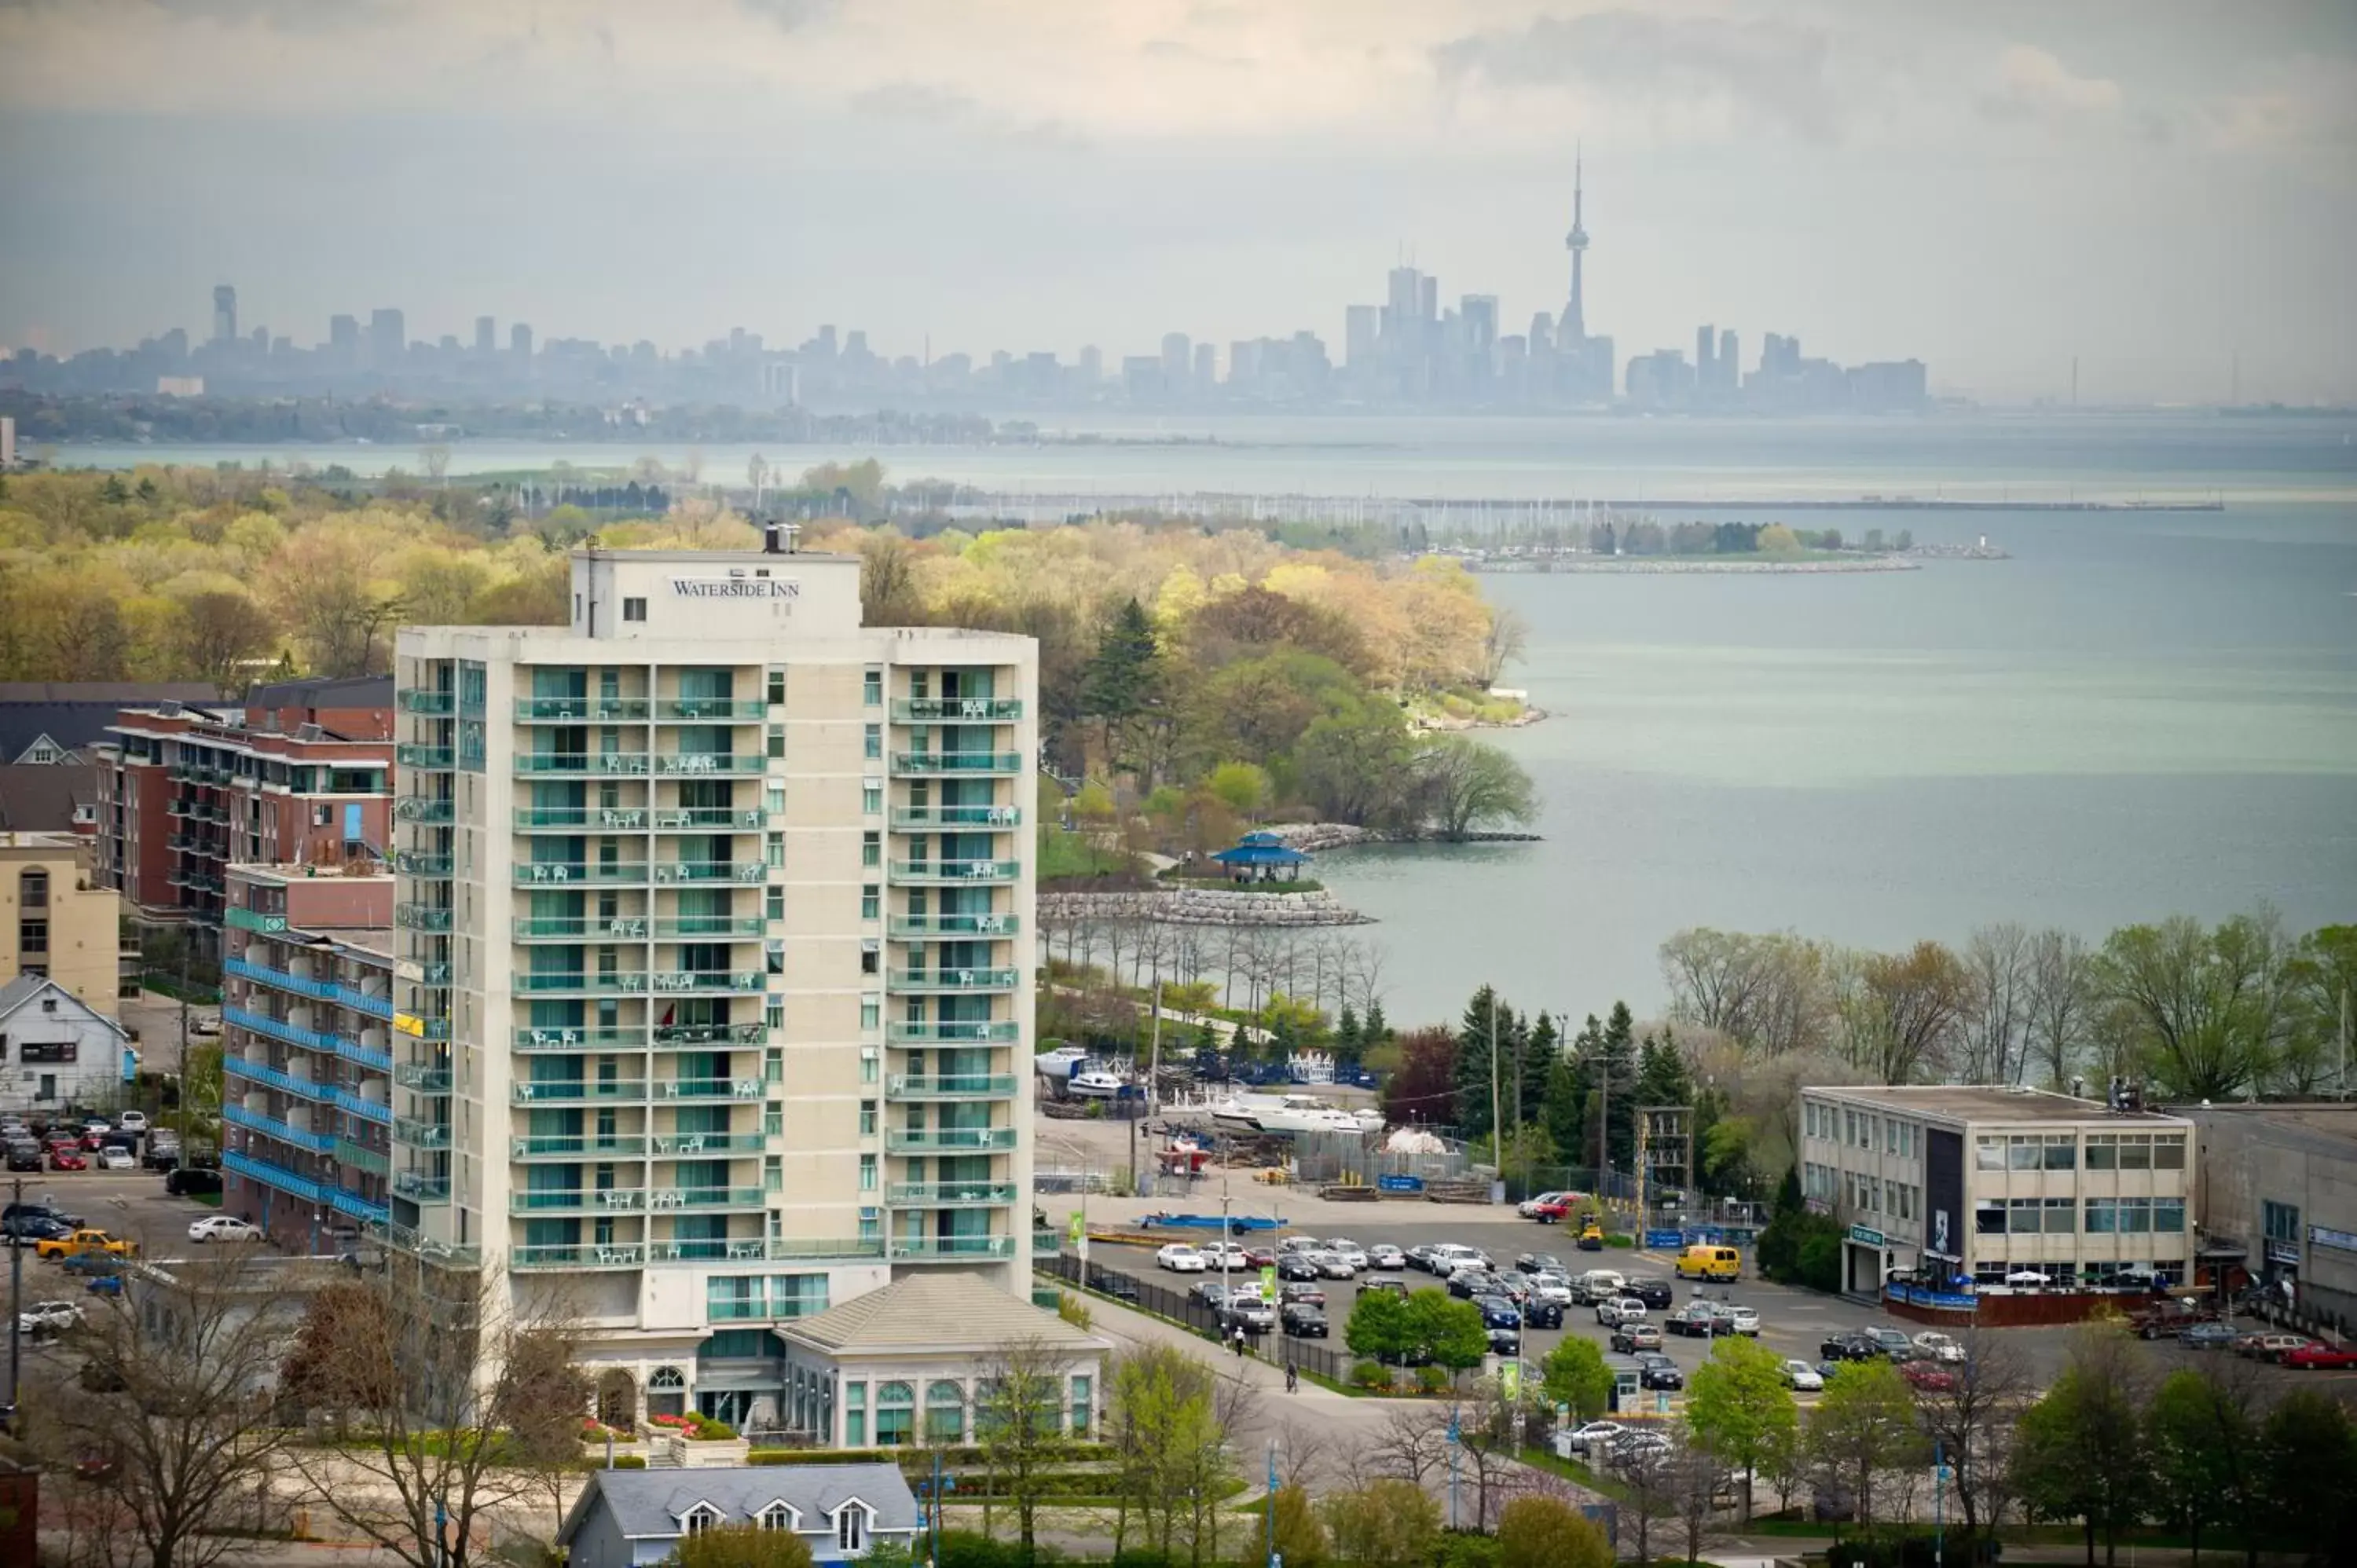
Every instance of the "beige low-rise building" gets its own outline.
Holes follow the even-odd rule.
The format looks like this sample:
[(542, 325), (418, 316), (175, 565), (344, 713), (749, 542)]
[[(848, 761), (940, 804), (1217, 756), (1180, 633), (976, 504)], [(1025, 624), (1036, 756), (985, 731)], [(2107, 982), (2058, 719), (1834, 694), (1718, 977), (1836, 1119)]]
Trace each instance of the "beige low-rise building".
[(71, 833), (0, 832), (0, 983), (26, 973), (47, 976), (102, 1015), (116, 1015), (122, 990), (121, 902), (115, 891), (92, 885), (89, 847)]

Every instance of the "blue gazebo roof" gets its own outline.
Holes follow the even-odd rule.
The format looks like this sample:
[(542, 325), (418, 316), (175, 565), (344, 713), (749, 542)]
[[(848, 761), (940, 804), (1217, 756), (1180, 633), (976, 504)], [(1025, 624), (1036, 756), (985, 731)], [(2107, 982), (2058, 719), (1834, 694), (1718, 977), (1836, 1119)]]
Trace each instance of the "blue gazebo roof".
[(1309, 858), (1305, 853), (1287, 847), (1272, 832), (1262, 831), (1246, 833), (1236, 846), (1212, 854), (1211, 859), (1224, 865), (1242, 867), (1297, 866), (1307, 863)]

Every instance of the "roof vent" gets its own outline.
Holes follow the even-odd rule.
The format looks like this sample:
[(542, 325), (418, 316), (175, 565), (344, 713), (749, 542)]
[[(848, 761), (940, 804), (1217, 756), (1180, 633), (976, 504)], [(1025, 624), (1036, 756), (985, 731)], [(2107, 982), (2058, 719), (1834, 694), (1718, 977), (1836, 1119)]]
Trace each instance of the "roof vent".
[(297, 741), (309, 742), (322, 741), (325, 737), (323, 727), (316, 723), (307, 722), (298, 726), (295, 737)]
[(181, 703), (175, 699), (167, 699), (159, 703), (156, 711), (159, 717), (178, 717), (182, 715), (184, 710)]

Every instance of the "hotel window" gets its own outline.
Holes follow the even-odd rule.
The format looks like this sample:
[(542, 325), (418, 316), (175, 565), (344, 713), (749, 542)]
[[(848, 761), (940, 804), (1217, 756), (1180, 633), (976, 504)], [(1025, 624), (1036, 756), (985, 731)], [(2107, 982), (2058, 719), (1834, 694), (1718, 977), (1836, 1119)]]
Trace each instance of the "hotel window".
[(859, 1129), (861, 1137), (872, 1137), (877, 1133), (879, 1115), (877, 1101), (871, 1100), (864, 1100), (860, 1101), (859, 1119)]
[(2006, 1167), (2006, 1141), (2003, 1137), (1982, 1136), (1975, 1139), (1975, 1170), (1986, 1171), (2003, 1171)]
[(872, 884), (861, 886), (861, 919), (873, 920), (880, 918), (880, 886)]
[(625, 622), (644, 622), (647, 618), (647, 600), (642, 597), (625, 597), (623, 601), (623, 618)]
[(772, 832), (765, 836), (765, 865), (771, 868), (783, 867), (785, 842), (783, 832)]
[(877, 1189), (878, 1169), (877, 1156), (872, 1154), (860, 1155), (859, 1173), (859, 1191), (872, 1193)]
[(881, 814), (883, 809), (883, 789), (880, 783), (872, 780), (863, 784), (863, 813), (868, 815)]
[(874, 1086), (878, 1082), (879, 1062), (878, 1054), (874, 1047), (862, 1047), (860, 1079), (862, 1086)]
[(1976, 1199), (1975, 1203), (1975, 1232), (1980, 1235), (2000, 1235), (2006, 1233), (2007, 1211), (2004, 1199)]
[(866, 1444), (866, 1406), (867, 1384), (859, 1380), (844, 1384), (845, 1427), (843, 1439), (847, 1447), (861, 1447)]
[(878, 724), (868, 724), (864, 726), (864, 757), (869, 760), (881, 759), (883, 753), (883, 726)]
[(764, 1023), (767, 1029), (773, 1032), (782, 1030), (785, 1026), (784, 1004), (782, 998), (773, 998), (765, 999), (764, 1009)]
[(770, 706), (782, 706), (786, 699), (786, 671), (782, 668), (771, 667), (766, 672), (767, 702)]
[(2007, 1226), (2007, 1232), (2014, 1234), (2038, 1234), (2043, 1230), (2041, 1200), (2016, 1198), (2009, 1201)]
[(771, 816), (781, 814), (785, 808), (785, 790), (783, 785), (769, 785), (765, 790), (765, 811)]
[(866, 868), (876, 868), (881, 865), (881, 832), (870, 829), (862, 832), (861, 865)]
[(766, 972), (769, 975), (779, 976), (784, 973), (785, 944), (782, 939), (770, 939), (765, 941)]
[(2043, 1168), (2050, 1171), (2067, 1171), (2075, 1168), (2076, 1155), (2076, 1134), (2049, 1134), (2045, 1140), (2043, 1150)]
[(874, 975), (880, 972), (880, 941), (876, 939), (862, 939), (860, 965), (863, 975)]
[(784, 889), (780, 886), (770, 886), (764, 889), (764, 919), (772, 923), (781, 921), (785, 918)]
[(2185, 1165), (2186, 1141), (2184, 1135), (2155, 1135), (2153, 1142), (2153, 1169), (2183, 1169)]
[(881, 706), (883, 703), (883, 672), (880, 668), (871, 667), (863, 671), (863, 704), (869, 707)]
[(766, 756), (772, 759), (783, 758), (786, 755), (786, 739), (784, 726), (771, 724), (766, 729)]
[[(763, 1133), (765, 1137), (777, 1137), (782, 1134), (782, 1111), (780, 1107), (772, 1105), (765, 1107), (763, 1114)], [(775, 1221), (779, 1217), (773, 1213), (771, 1219)]]
[(871, 1032), (880, 1026), (881, 999), (879, 995), (869, 994), (862, 996), (860, 1004), (860, 1026), (864, 1032)]

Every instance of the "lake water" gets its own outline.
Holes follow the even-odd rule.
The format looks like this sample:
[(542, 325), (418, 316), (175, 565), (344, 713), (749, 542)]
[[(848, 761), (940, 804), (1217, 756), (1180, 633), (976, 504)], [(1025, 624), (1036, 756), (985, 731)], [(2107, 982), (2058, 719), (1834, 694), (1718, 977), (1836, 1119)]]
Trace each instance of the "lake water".
[[(1385, 946), (1394, 1019), (1446, 1019), (1485, 980), (1522, 1004), (1589, 1012), (1624, 996), (1641, 1010), (1661, 1001), (1658, 943), (1685, 925), (1772, 929), (1889, 948), (2007, 918), (2102, 934), (2116, 924), (2184, 912), (2212, 919), (2270, 901), (2295, 929), (2357, 918), (2357, 419), (2230, 420), (2183, 416), (1804, 422), (1464, 419), (1089, 420), (1089, 428), (1131, 436), (1211, 435), (1220, 444), (873, 448), (897, 477), (932, 476), (1073, 499), (1144, 490), (1495, 499), (1968, 497), (1978, 500), (2223, 497), (2222, 513), (1846, 512), (1792, 519), (1964, 543), (1983, 533), (2014, 558), (1854, 576), (1493, 576), (1485, 586), (1531, 624), (1529, 659), (1507, 676), (1554, 716), (1497, 738), (1530, 769), (1544, 802), (1539, 844), (1390, 849), (1325, 857), (1318, 874), (1382, 923), (1359, 933)], [(686, 448), (460, 442), (451, 471), (685, 459)], [(255, 450), (62, 447), (69, 464), (244, 457), (416, 467), (415, 455), (381, 446)], [(870, 449), (769, 445), (765, 456), (790, 469)], [(703, 450), (706, 475), (740, 478), (750, 447)]]

